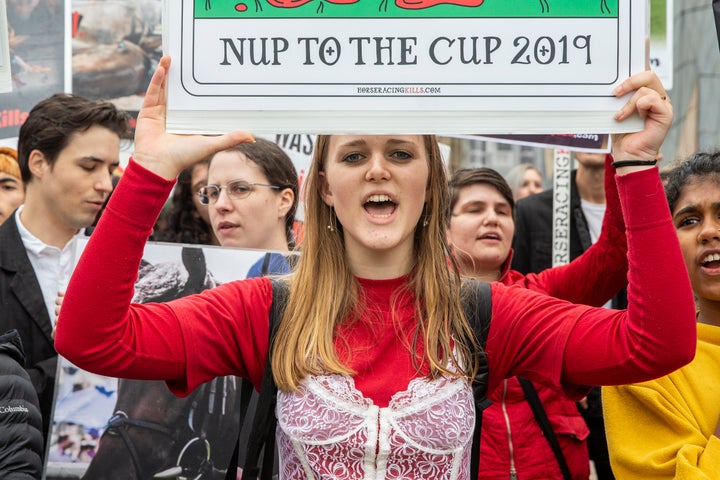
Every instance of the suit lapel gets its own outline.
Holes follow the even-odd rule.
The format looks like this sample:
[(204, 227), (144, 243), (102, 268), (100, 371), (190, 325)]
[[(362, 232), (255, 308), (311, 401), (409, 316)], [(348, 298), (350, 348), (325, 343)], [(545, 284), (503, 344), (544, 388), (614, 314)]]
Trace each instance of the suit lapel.
[(44, 301), (41, 288), (20, 236), (14, 214), (0, 228), (0, 268), (15, 273), (9, 285), (10, 289), (40, 329), (45, 335), (48, 342), (53, 343), (51, 322)]

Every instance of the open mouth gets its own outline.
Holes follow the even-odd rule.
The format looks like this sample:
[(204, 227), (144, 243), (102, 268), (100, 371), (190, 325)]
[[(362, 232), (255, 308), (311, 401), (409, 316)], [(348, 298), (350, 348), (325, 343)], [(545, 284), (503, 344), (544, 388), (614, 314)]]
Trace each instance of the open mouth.
[(701, 264), (702, 267), (711, 268), (720, 268), (720, 253), (713, 253), (708, 255), (702, 259)]
[(379, 194), (370, 196), (365, 202), (363, 206), (366, 212), (367, 212), (372, 216), (378, 218), (388, 218), (393, 214), (397, 206), (395, 202), (391, 200), (388, 195)]

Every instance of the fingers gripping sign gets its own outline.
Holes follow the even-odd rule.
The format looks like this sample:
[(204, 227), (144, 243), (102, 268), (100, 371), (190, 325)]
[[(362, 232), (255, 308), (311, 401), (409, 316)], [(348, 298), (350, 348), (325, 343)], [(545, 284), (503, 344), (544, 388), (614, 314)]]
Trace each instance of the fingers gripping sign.
[(616, 87), (613, 93), (618, 97), (629, 95), (628, 101), (615, 115), (616, 121), (622, 121), (636, 112), (644, 121), (644, 127), (641, 131), (622, 134), (613, 135), (612, 140), (613, 155), (616, 160), (634, 159), (639, 160), (646, 160), (661, 159), (660, 148), (672, 123), (673, 115), (673, 109), (666, 92), (660, 80), (654, 72), (644, 71), (632, 76)]

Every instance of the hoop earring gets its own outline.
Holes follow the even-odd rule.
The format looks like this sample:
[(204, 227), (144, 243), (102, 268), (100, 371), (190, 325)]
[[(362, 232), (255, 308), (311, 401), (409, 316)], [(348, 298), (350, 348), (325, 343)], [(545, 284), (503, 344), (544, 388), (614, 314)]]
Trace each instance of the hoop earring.
[(328, 225), (327, 224), (327, 228), (330, 232), (334, 232), (336, 229), (336, 215), (334, 214), (334, 210), (331, 206), (330, 209), (330, 221)]

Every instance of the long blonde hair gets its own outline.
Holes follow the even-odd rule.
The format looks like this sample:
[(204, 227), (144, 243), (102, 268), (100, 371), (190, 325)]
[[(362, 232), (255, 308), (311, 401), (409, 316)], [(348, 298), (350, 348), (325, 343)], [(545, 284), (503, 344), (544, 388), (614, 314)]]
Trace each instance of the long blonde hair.
[[(346, 260), (342, 229), (332, 210), (321, 198), (319, 178), (325, 164), (330, 137), (321, 135), (317, 137), (312, 163), (306, 180), (305, 226), (299, 265), (291, 280), (288, 302), (271, 349), (272, 368), (276, 384), (282, 391), (296, 391), (300, 381), (309, 375), (327, 373), (354, 374), (340, 360), (335, 349), (335, 331), (337, 326), (358, 316), (358, 284)], [(425, 361), (433, 378), (443, 374), (472, 378), (477, 368), (475, 353), (478, 348), (460, 305), (460, 279), (455, 268), (448, 268), (449, 253), (445, 234), (448, 198), (447, 180), (436, 136), (423, 136), (429, 166), (428, 191), (424, 212), (415, 229), (414, 246), (417, 263), (410, 273), (409, 286), (415, 297), (417, 324), (415, 341), (424, 341)], [(331, 231), (327, 225), (336, 225)]]

